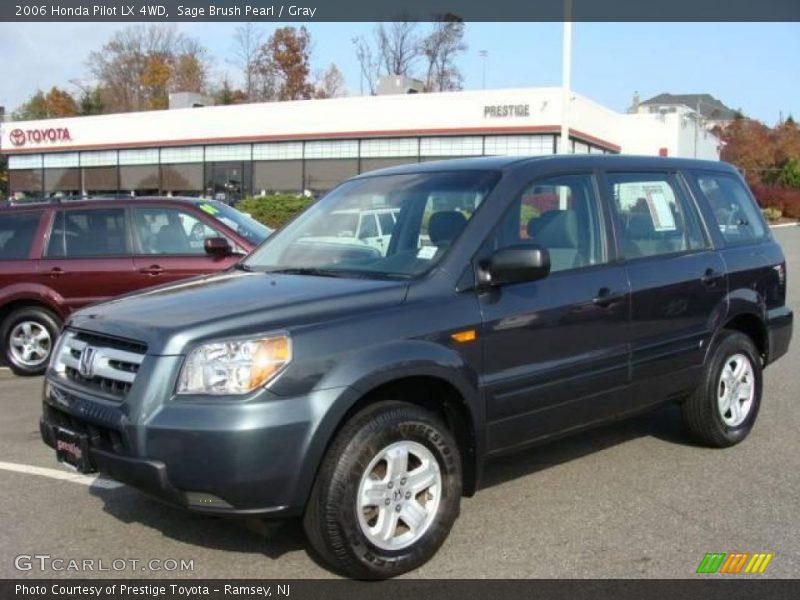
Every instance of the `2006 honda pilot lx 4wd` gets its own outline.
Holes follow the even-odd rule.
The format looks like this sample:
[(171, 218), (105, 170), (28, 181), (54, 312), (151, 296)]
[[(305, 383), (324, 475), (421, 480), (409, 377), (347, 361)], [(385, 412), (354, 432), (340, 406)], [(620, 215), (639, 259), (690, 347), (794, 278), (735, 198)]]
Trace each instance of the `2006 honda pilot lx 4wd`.
[[(671, 402), (680, 403), (688, 431), (708, 446), (723, 447), (741, 442), (752, 428), (761, 403), (762, 369), (788, 350), (794, 314), (785, 304), (786, 263), (740, 176), (728, 165), (713, 162), (594, 155), (581, 157), (491, 158), (408, 165), (359, 176), (340, 185), (229, 271), (156, 288), (79, 311), (72, 316), (58, 342), (46, 377), (41, 433), (60, 459), (84, 471), (98, 470), (164, 500), (206, 514), (302, 518), (311, 546), (335, 569), (352, 577), (391, 577), (425, 563), (443, 543), (459, 512), (460, 497), (476, 491), (485, 458)], [(333, 213), (389, 207), (397, 213), (384, 251), (365, 244), (324, 241), (339, 235)]]

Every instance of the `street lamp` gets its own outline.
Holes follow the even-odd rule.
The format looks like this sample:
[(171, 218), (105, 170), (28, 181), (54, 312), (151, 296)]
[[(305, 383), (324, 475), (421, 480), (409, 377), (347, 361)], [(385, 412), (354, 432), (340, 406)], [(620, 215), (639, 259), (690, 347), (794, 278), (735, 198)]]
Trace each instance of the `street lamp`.
[(482, 89), (486, 90), (486, 64), (488, 56), (488, 50), (479, 50), (479, 54), (482, 60)]
[(564, 14), (562, 48), (562, 108), (561, 121), (560, 144), (559, 153), (566, 154), (570, 153), (569, 126), (569, 114), (571, 95), (570, 89), (571, 67), (572, 35), (572, 0), (564, 0)]

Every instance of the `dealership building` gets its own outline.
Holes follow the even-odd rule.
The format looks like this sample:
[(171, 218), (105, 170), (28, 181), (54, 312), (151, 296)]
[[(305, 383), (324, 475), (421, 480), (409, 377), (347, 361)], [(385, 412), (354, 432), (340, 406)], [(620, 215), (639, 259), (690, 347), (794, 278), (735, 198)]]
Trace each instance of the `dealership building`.
[[(549, 155), (560, 150), (562, 95), (560, 87), (416, 94), (399, 94), (300, 101), (200, 107), (23, 122), (7, 122), (0, 125), (0, 152), (9, 155), (10, 192), (18, 196), (118, 194), (157, 194), (225, 197), (282, 192), (319, 194), (355, 174), (395, 165), (448, 158), (493, 155)], [(569, 151), (576, 153), (619, 153), (693, 157), (719, 159), (719, 141), (687, 110), (629, 114), (618, 113), (577, 94), (572, 94), (569, 111)]]

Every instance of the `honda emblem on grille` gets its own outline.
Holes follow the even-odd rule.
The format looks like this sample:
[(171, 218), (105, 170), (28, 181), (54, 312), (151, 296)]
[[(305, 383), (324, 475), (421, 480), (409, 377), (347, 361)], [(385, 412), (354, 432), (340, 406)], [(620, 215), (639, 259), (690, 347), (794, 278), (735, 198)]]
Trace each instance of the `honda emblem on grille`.
[(79, 372), (82, 377), (87, 378), (92, 378), (94, 374), (94, 362), (96, 353), (96, 349), (87, 345), (82, 352), (79, 363)]

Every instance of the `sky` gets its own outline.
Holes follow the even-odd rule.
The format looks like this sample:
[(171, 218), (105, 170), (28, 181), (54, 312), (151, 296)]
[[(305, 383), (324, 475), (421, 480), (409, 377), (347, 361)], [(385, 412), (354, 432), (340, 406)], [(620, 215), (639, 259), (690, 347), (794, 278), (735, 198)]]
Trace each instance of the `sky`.
[[(572, 90), (615, 110), (624, 112), (631, 103), (634, 91), (644, 100), (660, 93), (710, 93), (729, 106), (770, 125), (789, 114), (800, 118), (800, 23), (576, 23), (573, 27)], [(0, 28), (0, 105), (11, 111), (38, 89), (58, 85), (74, 91), (71, 80), (87, 80), (86, 59), (90, 51), (99, 49), (116, 29), (126, 26), (118, 23), (1, 23)], [(465, 38), (469, 48), (458, 62), (464, 76), (464, 89), (481, 89), (484, 85), (484, 62), (479, 51), (487, 51), (485, 62), (485, 87), (491, 89), (561, 85), (561, 23), (467, 23)], [(342, 70), (349, 95), (360, 94), (360, 75), (351, 40), (356, 35), (371, 35), (374, 23), (306, 23), (313, 39), (312, 70), (322, 70), (332, 61)], [(234, 23), (176, 23), (178, 30), (199, 40), (214, 58), (214, 74), (229, 73), (234, 83), (238, 76), (232, 63)], [(265, 23), (259, 25), (267, 35), (276, 25)]]

